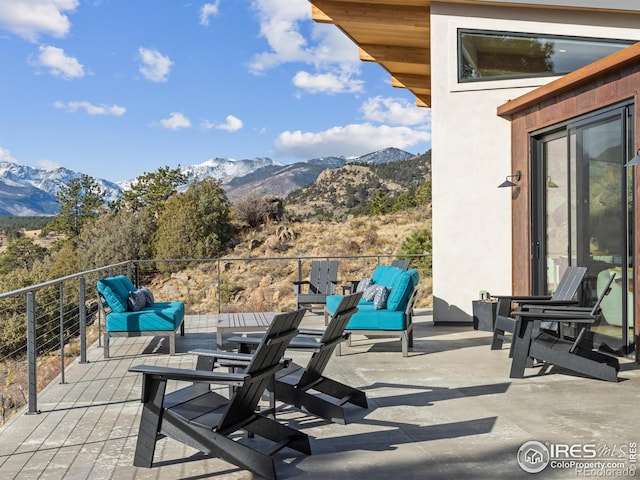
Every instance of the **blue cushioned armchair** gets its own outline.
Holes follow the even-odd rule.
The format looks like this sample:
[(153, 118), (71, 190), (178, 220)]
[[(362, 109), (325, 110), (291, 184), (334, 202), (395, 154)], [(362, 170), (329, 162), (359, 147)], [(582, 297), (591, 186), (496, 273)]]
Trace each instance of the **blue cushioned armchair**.
[[(413, 309), (418, 290), (419, 276), (417, 269), (406, 270), (388, 265), (380, 265), (374, 269), (371, 279), (373, 288), (384, 287), (387, 295), (386, 302), (379, 302), (378, 298), (366, 301), (367, 291), (358, 304), (358, 310), (351, 318), (345, 329), (353, 334), (359, 334), (367, 336), (400, 336), (403, 356), (408, 356), (408, 349), (413, 346)], [(326, 304), (326, 311), (332, 315), (343, 297), (340, 295), (332, 295), (327, 297)]]
[(179, 327), (181, 336), (184, 336), (184, 302), (156, 302), (136, 311), (130, 311), (128, 297), (131, 292), (135, 292), (136, 288), (127, 276), (119, 275), (119, 276), (103, 278), (97, 282), (97, 288), (100, 298), (100, 304), (105, 316), (104, 349), (104, 358), (109, 358), (109, 345), (110, 337), (159, 336), (168, 336), (170, 344), (170, 354), (175, 354), (175, 332)]

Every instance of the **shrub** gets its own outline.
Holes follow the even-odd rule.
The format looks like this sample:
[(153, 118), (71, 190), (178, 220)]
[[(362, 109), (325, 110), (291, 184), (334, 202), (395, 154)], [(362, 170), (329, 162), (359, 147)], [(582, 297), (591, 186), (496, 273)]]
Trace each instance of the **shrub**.
[(416, 255), (417, 254), (429, 254), (429, 257), (420, 257), (417, 261), (417, 267), (422, 271), (425, 276), (432, 276), (432, 258), (430, 254), (432, 253), (432, 233), (428, 230), (420, 230), (415, 232), (405, 239), (401, 248), (403, 253)]

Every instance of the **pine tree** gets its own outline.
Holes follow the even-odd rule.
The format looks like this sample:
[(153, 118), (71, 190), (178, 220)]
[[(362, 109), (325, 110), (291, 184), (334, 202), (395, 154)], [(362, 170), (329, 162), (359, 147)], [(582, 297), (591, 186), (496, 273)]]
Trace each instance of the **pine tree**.
[(157, 219), (164, 209), (165, 203), (170, 197), (176, 193), (179, 186), (186, 184), (188, 180), (188, 176), (181, 172), (180, 165), (173, 170), (166, 166), (158, 168), (156, 172), (146, 172), (138, 177), (132, 184), (129, 189), (124, 192), (121, 202), (130, 210), (135, 211), (145, 208), (149, 210), (154, 216)]
[(68, 184), (60, 188), (56, 195), (56, 198), (59, 205), (59, 210), (55, 219), (46, 228), (66, 234), (71, 239), (77, 238), (83, 226), (94, 219), (99, 215), (100, 208), (104, 203), (104, 197), (105, 193), (100, 187), (97, 181), (91, 176), (85, 174), (80, 177), (70, 180)]

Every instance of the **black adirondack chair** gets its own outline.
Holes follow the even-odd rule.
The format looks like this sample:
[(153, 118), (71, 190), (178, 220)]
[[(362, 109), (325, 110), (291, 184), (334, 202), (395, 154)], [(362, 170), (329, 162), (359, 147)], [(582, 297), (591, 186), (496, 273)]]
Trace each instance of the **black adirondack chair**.
[(314, 305), (326, 305), (326, 296), (335, 294), (336, 289), (338, 282), (337, 278), (338, 266), (338, 261), (312, 261), (309, 280), (297, 281), (294, 282), (294, 292), (297, 297), (297, 309), (303, 306), (310, 307)]
[[(258, 403), (268, 383), (272, 382), (276, 372), (287, 365), (283, 355), (289, 342), (298, 332), (298, 326), (306, 311), (302, 309), (294, 312), (276, 315), (262, 340), (241, 373), (198, 370), (188, 370), (144, 365), (132, 367), (129, 371), (143, 374), (142, 400), (144, 404), (134, 460), (134, 466), (151, 467), (157, 441), (165, 437), (170, 437), (212, 456), (216, 456), (265, 478), (276, 479), (276, 470), (272, 455), (286, 446), (306, 454), (311, 454), (308, 436), (257, 411)], [(252, 436), (257, 435), (271, 441), (272, 448), (265, 453), (250, 444), (256, 441), (239, 442), (230, 435), (242, 429)], [(229, 399), (211, 390), (208, 384), (221, 384), (233, 387), (233, 393)], [(165, 392), (167, 380), (178, 380), (192, 383), (188, 387), (169, 393)]]
[[(569, 266), (564, 273), (558, 285), (556, 290), (552, 296), (495, 296), (498, 300), (496, 311), (496, 318), (491, 347), (492, 351), (501, 349), (504, 341), (512, 341), (512, 335), (507, 336), (506, 333), (513, 334), (516, 322), (512, 315), (514, 304), (518, 304), (519, 311), (524, 311), (531, 307), (545, 306), (549, 307), (558, 306), (567, 306), (578, 303), (574, 298), (579, 287), (586, 273), (586, 267)], [(512, 342), (509, 356), (513, 357), (513, 344)]]
[[(510, 378), (523, 378), (526, 367), (531, 366), (533, 361), (542, 362), (544, 368), (555, 365), (584, 375), (603, 380), (616, 382), (619, 369), (619, 362), (617, 358), (602, 352), (594, 350), (585, 340), (589, 325), (594, 323), (600, 313), (600, 306), (603, 299), (611, 290), (610, 286), (616, 275), (612, 275), (608, 283), (600, 294), (594, 307), (588, 312), (583, 308), (571, 308), (573, 307), (522, 311), (516, 312), (516, 327), (514, 333), (514, 352), (510, 374)], [(544, 321), (559, 322), (573, 324), (581, 327), (575, 339), (570, 339), (559, 336), (555, 331), (551, 332), (534, 325)]]
[[(300, 329), (300, 334), (290, 342), (289, 348), (313, 352), (310, 359), (305, 367), (292, 363), (276, 374), (274, 389), (275, 400), (291, 405), (333, 422), (342, 424), (346, 423), (344, 405), (350, 403), (365, 408), (369, 406), (364, 392), (324, 376), (324, 371), (337, 345), (348, 338), (349, 334), (345, 332), (345, 328), (353, 313), (357, 312), (357, 305), (363, 293), (361, 292), (343, 297), (325, 330)], [(251, 352), (261, 339), (249, 335), (248, 337), (233, 337), (228, 341), (240, 343), (239, 352)]]
[(410, 262), (409, 260), (402, 260), (396, 259), (391, 262), (391, 266), (394, 266), (401, 269), (406, 270), (408, 269)]

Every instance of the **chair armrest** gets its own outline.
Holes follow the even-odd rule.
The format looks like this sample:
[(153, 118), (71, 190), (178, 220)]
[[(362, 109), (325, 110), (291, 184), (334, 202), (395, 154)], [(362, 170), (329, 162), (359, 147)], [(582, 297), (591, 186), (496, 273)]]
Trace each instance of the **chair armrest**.
[[(248, 362), (252, 359), (253, 355), (249, 354), (235, 352), (231, 352), (212, 350), (201, 349), (197, 349), (188, 352), (191, 354), (195, 354), (195, 355), (212, 357), (215, 359), (219, 359), (240, 361), (244, 361)], [(256, 343), (260, 343), (261, 339), (258, 339)]]
[(349, 280), (342, 283), (345, 283), (341, 286), (343, 295), (346, 295), (354, 293), (356, 291), (359, 280)]
[(301, 286), (306, 285), (310, 285), (310, 281), (306, 280), (302, 280), (304, 281), (294, 281), (293, 283), (294, 293), (296, 294), (300, 294), (301, 292)]
[[(550, 304), (549, 306), (545, 305), (541, 307), (543, 311), (548, 311), (571, 312), (576, 312), (589, 313), (594, 309), (591, 307), (585, 307), (573, 305), (554, 305)], [(535, 308), (540, 308), (540, 305), (536, 305)]]
[(299, 335), (314, 336), (321, 336), (324, 334), (324, 330), (320, 329), (306, 329), (302, 328), (300, 329), (299, 330)]
[(537, 301), (533, 301), (519, 302), (519, 307), (522, 308), (532, 307), (537, 308), (537, 307), (556, 306), (578, 306), (579, 301), (575, 300), (541, 300)]
[(597, 320), (598, 316), (589, 314), (589, 313), (577, 311), (578, 312), (563, 311), (545, 310), (543, 311), (519, 311), (515, 313), (516, 317), (528, 320), (526, 321), (537, 320), (546, 321), (544, 320), (559, 321), (569, 323), (592, 323)]
[(537, 296), (515, 295), (491, 295), (491, 297), (500, 300), (502, 299), (520, 302), (527, 300), (535, 301), (544, 300), (549, 300), (553, 297), (549, 296)]
[(235, 386), (241, 386), (250, 375), (242, 373), (234, 373), (214, 371), (183, 369), (172, 368), (144, 365), (140, 365), (131, 367), (127, 371), (138, 373), (168, 380), (182, 381), (196, 383), (211, 383)]

